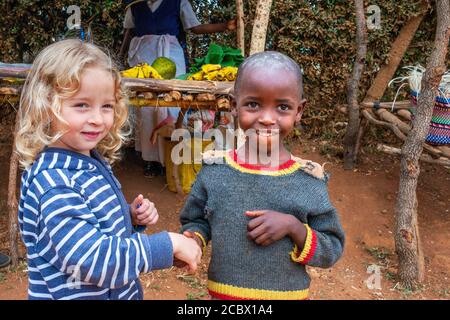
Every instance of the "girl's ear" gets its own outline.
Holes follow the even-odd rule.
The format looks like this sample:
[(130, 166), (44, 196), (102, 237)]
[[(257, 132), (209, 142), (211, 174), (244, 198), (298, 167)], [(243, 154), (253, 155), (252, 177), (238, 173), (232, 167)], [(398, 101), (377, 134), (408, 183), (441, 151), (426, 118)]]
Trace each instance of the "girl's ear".
[(297, 126), (300, 122), (301, 118), (303, 114), (303, 112), (306, 106), (306, 99), (302, 99), (299, 104), (298, 107), (295, 122), (295, 123)]

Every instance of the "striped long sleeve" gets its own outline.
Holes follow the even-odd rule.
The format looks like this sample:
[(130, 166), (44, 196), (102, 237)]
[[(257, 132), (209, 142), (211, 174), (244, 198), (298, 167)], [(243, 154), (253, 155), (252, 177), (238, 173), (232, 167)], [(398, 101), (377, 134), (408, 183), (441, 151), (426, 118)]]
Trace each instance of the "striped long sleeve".
[[(165, 233), (149, 236), (135, 232), (128, 238), (123, 238), (116, 236), (108, 236), (99, 230), (97, 218), (89, 209), (80, 195), (70, 188), (59, 188), (49, 190), (41, 199), (41, 219), (39, 225), (40, 230), (36, 247), (40, 256), (54, 265), (62, 272), (72, 274), (73, 279), (93, 284), (102, 288), (117, 288), (137, 279), (140, 273), (166, 267), (161, 250), (165, 249), (170, 252), (172, 248), (164, 248), (160, 246), (152, 245), (152, 240), (169, 236)], [(121, 221), (116, 219), (116, 223)]]
[(130, 209), (121, 191), (121, 186), (118, 180), (114, 178), (110, 167), (94, 152), (92, 158), (69, 151), (55, 148), (48, 148), (30, 168), (24, 171), (21, 186), (21, 196), (19, 206), (19, 223), (21, 234), (27, 250), (29, 281), (29, 299), (143, 299), (143, 294), (139, 279), (140, 273), (173, 266), (173, 250), (171, 241), (167, 232), (150, 235), (134, 232), (131, 222)]

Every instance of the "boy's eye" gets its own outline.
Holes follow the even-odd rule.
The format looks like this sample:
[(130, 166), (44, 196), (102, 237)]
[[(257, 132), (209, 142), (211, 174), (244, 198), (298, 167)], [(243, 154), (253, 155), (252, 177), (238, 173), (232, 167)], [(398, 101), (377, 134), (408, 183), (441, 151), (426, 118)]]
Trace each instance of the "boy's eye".
[(258, 108), (259, 104), (258, 106), (258, 103), (254, 102), (248, 102), (250, 103), (246, 103), (245, 106), (249, 108), (254, 109)]
[(286, 111), (290, 110), (290, 106), (283, 104), (281, 105), (279, 105), (278, 108), (282, 111)]

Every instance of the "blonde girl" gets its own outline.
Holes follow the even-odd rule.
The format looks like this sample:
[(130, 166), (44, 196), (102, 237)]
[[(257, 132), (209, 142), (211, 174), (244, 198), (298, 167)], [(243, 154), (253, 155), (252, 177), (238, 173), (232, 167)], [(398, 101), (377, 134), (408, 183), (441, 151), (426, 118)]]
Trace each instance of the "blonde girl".
[(138, 278), (140, 273), (172, 266), (174, 257), (186, 263), (193, 273), (202, 254), (195, 241), (175, 233), (164, 232), (148, 235), (136, 232), (158, 221), (158, 214), (154, 204), (139, 194), (129, 206), (122, 193), (120, 184), (113, 174), (110, 164), (119, 159), (119, 151), (127, 136), (127, 108), (119, 74), (106, 54), (94, 45), (73, 39), (58, 42), (47, 47), (37, 56), (24, 86), (21, 98), (19, 131), (16, 140), (16, 147), (24, 170), (21, 183), (21, 196), (19, 206), (19, 222), (21, 234), (27, 250), (30, 299), (143, 299), (143, 292)]

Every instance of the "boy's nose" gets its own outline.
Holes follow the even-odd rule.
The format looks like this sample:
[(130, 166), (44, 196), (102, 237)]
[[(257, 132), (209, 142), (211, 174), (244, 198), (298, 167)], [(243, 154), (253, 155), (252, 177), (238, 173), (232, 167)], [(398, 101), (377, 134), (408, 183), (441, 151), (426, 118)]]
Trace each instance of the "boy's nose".
[(275, 124), (276, 123), (274, 115), (273, 116), (272, 112), (266, 111), (268, 112), (262, 112), (258, 120), (259, 123), (265, 126), (270, 126)]

